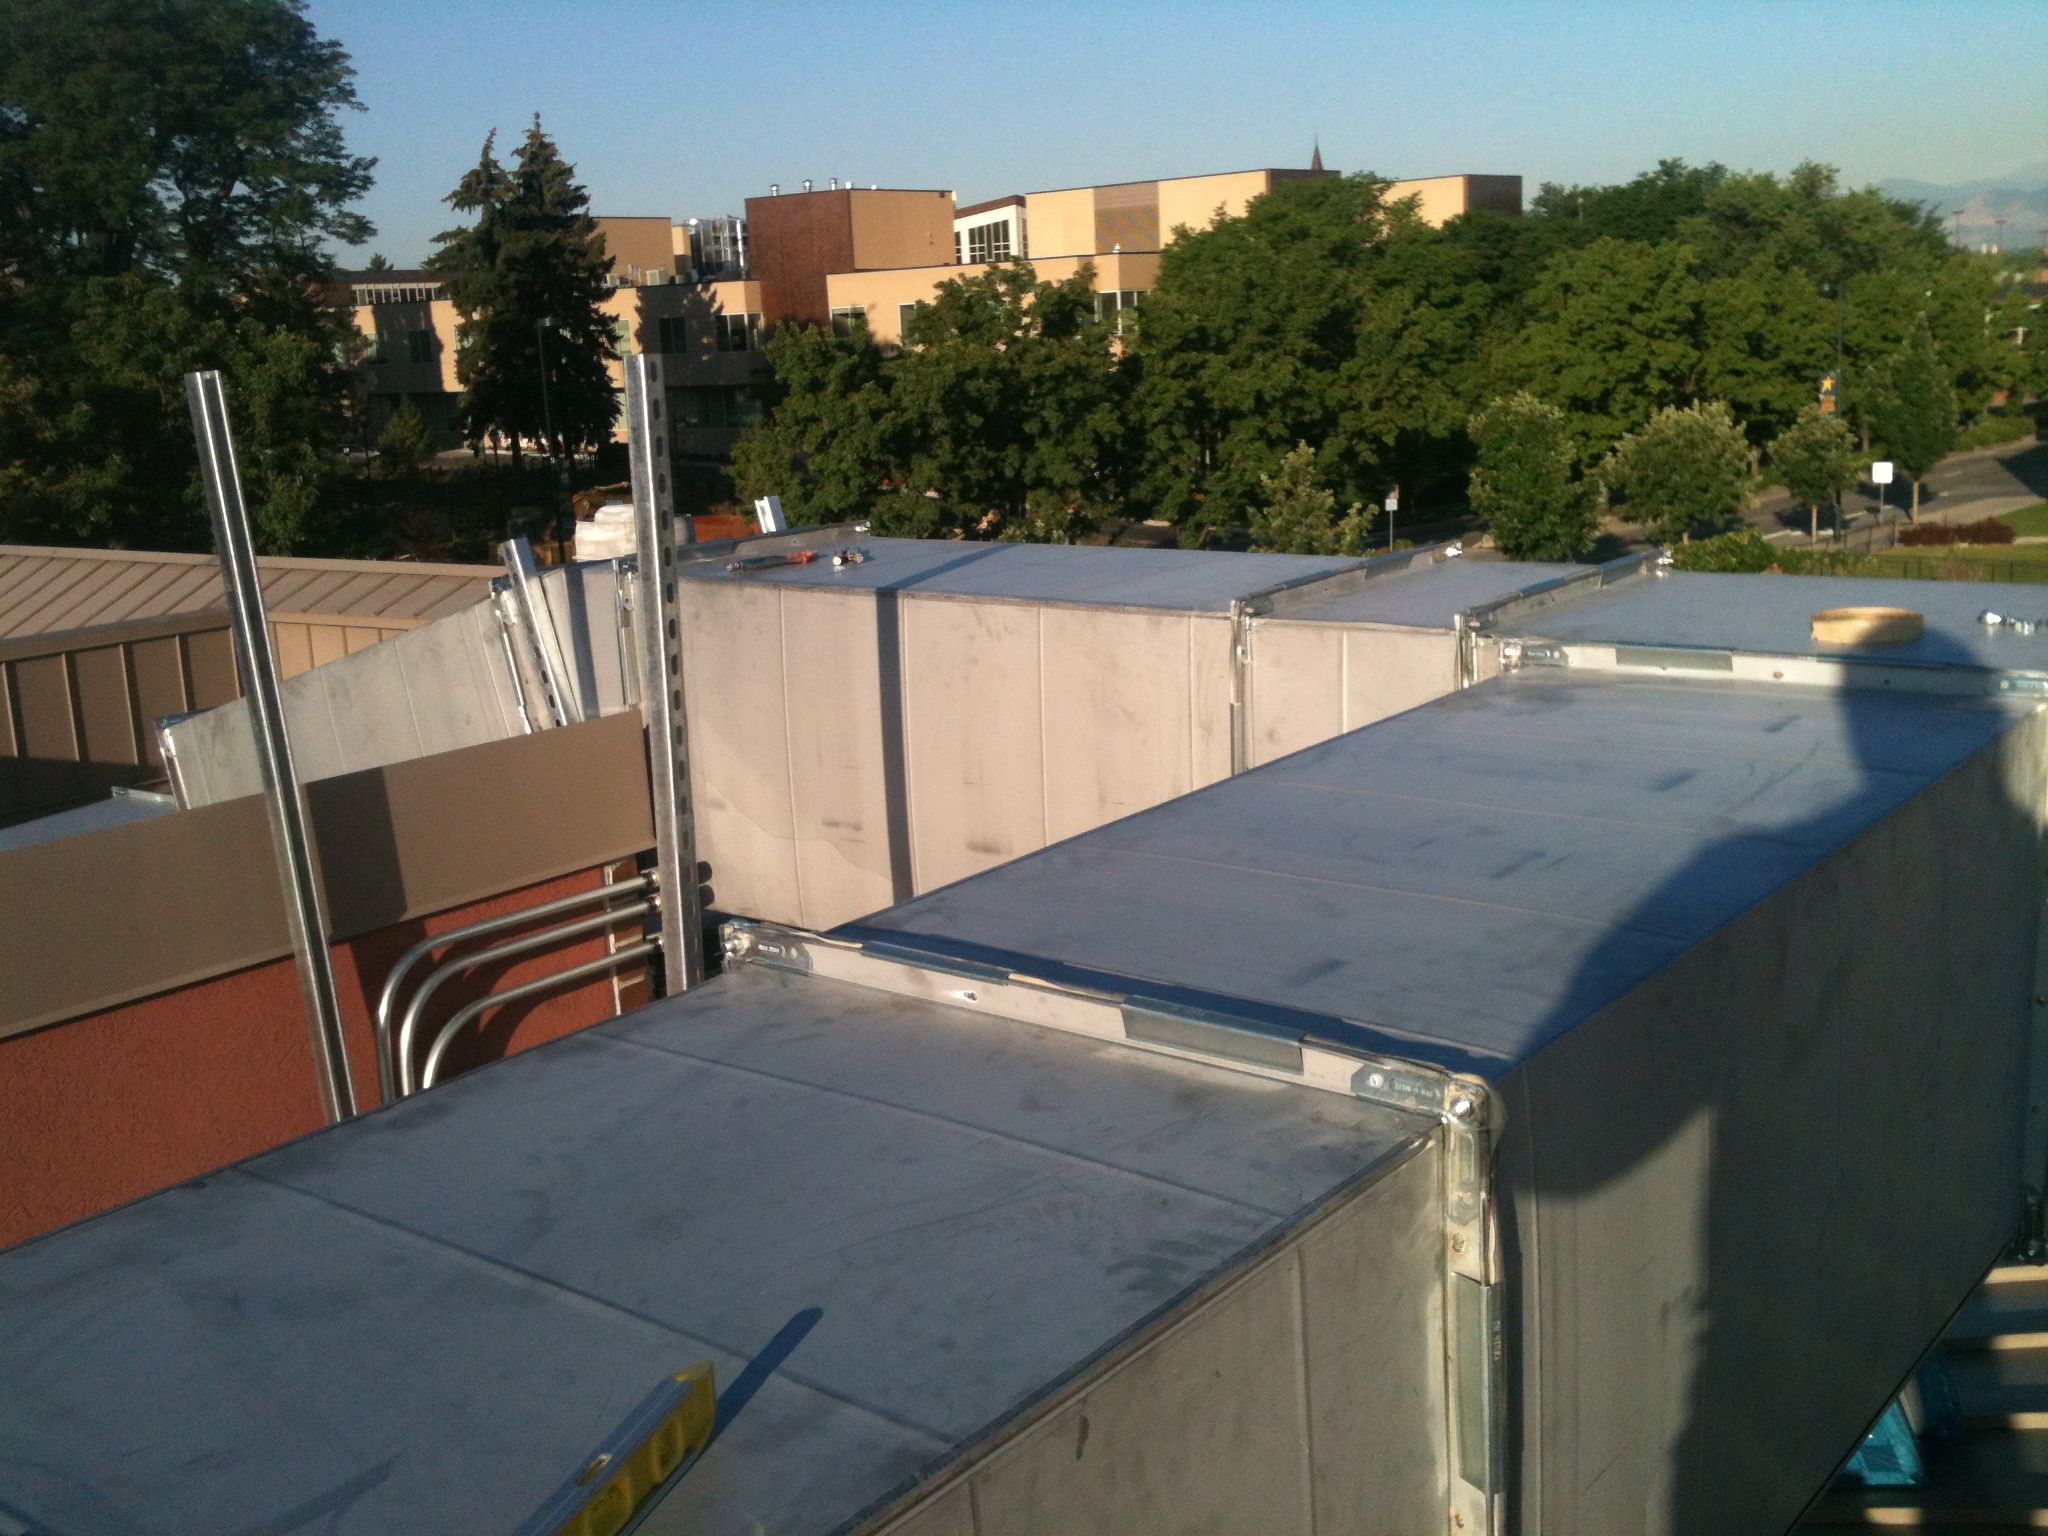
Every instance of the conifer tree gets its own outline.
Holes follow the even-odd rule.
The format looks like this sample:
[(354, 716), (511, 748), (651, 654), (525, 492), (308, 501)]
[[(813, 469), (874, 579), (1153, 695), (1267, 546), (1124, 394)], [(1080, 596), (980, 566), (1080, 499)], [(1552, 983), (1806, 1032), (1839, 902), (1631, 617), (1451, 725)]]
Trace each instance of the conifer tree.
[(439, 249), (430, 262), (458, 312), (458, 375), (464, 388), (464, 425), (473, 446), (497, 431), (512, 439), (516, 459), (527, 441), (558, 457), (594, 448), (609, 440), (616, 420), (616, 394), (605, 365), (617, 357), (611, 319), (601, 309), (612, 261), (589, 209), (589, 198), (536, 116), (508, 169), (495, 155), (495, 131), (486, 138), (480, 158), (445, 201), (459, 213), (474, 215), (473, 222), (435, 237)]

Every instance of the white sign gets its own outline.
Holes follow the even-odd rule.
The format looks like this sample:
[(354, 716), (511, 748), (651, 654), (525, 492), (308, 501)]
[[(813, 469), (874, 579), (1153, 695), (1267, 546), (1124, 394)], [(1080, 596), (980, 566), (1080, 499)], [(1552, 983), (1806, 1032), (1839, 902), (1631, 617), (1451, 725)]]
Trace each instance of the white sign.
[(1872, 464), (1872, 480), (1875, 485), (1886, 486), (1893, 482), (1894, 464), (1890, 461), (1877, 461)]
[(1389, 491), (1384, 498), (1384, 508), (1387, 512), (1392, 513), (1398, 510), (1399, 500), (1398, 491)]

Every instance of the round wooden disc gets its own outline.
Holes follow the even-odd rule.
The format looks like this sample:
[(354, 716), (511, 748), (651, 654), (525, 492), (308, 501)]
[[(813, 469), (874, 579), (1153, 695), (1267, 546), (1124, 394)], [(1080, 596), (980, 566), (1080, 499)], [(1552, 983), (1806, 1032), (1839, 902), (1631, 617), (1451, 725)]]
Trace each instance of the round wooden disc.
[(1880, 645), (1905, 643), (1920, 639), (1924, 632), (1924, 617), (1919, 611), (1881, 606), (1835, 608), (1814, 612), (1811, 623), (1811, 635), (1818, 642), (1842, 645)]

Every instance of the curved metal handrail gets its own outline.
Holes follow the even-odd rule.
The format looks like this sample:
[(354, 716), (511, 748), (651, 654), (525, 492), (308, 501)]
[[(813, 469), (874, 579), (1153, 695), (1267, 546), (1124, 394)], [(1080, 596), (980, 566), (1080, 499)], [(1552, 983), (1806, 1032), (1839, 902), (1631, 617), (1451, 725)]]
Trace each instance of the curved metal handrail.
[(398, 1094), (400, 1085), (392, 1045), (392, 1011), (401, 985), (412, 968), (435, 949), (517, 927), (534, 920), (631, 895), (653, 888), (657, 877), (652, 871), (605, 886), (552, 899), (517, 911), (429, 934), (408, 948), (394, 964), (380, 992), (374, 1015), (374, 1029), (383, 1102), (390, 1103)]
[(430, 1046), (421, 1075), (421, 1090), (435, 1087), (446, 1050), (463, 1027), (490, 1009), (565, 984), (603, 974), (660, 951), (659, 938), (650, 938), (625, 946), (612, 953), (488, 995), (459, 1009), (441, 1029)]
[(651, 912), (659, 905), (654, 898), (647, 898), (497, 945), (451, 957), (427, 975), (409, 1003), (397, 1031), (396, 1063), (401, 1097), (415, 1091), (419, 1085), (411, 1071), (415, 1034), (425, 1006), (442, 984), (461, 972), (548, 948), (561, 941), (606, 930), (622, 920)]

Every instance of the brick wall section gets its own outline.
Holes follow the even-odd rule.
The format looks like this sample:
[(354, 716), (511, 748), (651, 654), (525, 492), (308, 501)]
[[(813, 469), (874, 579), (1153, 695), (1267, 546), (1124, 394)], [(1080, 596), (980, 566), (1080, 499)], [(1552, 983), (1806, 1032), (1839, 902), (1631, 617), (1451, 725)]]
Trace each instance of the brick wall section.
[[(295, 966), (288, 957), (0, 1042), (0, 1248), (210, 1171), (319, 1128), (323, 1124)], [(601, 873), (587, 870), (415, 922), (389, 927), (334, 946), (334, 965), (359, 1103), (373, 1106), (379, 1097), (370, 1012), (391, 963), (422, 935), (597, 886)], [(451, 1051), (451, 1064), (460, 1070), (541, 1044), (613, 1016), (612, 983), (604, 978), (487, 1014), (472, 1038)], [(605, 953), (601, 934), (504, 967), (470, 973), (440, 989), (426, 1019), (431, 1028), (478, 995)], [(629, 1007), (646, 996), (644, 986), (626, 998)]]
[(826, 323), (829, 317), (826, 274), (855, 267), (850, 191), (838, 190), (750, 198), (746, 202), (753, 274), (761, 285), (763, 312), (767, 323)]

